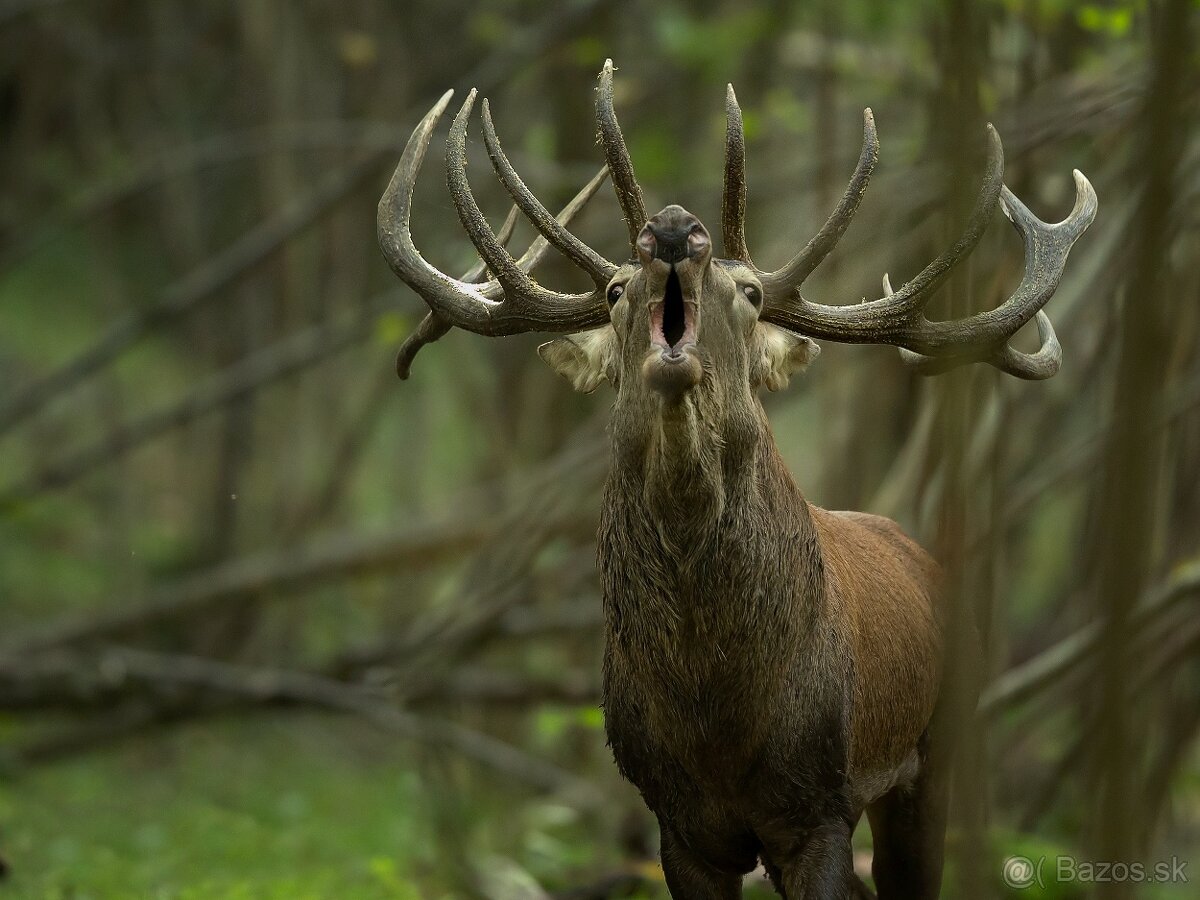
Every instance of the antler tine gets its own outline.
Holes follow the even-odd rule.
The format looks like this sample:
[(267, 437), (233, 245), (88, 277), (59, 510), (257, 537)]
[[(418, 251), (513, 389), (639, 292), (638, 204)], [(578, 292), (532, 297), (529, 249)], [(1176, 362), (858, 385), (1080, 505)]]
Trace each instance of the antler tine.
[[(560, 212), (556, 219), (557, 223), (565, 229), (569, 226), (576, 216), (596, 194), (608, 176), (608, 168), (604, 165)], [(539, 234), (518, 262), (522, 269), (527, 272), (531, 271), (539, 264), (546, 254), (550, 245), (544, 234)]]
[(746, 150), (742, 113), (732, 84), (728, 84), (726, 99), (726, 132), (722, 206), (722, 227), (723, 251), (726, 258), (740, 261), (748, 265), (752, 265), (744, 234), (747, 196), (745, 173)]
[(985, 349), (981, 351), (948, 357), (928, 356), (900, 347), (899, 351), (903, 362), (918, 374), (929, 376), (942, 374), (964, 365), (981, 362), (987, 363), (1010, 375), (1027, 380), (1046, 380), (1058, 372), (1062, 359), (1062, 349), (1050, 319), (1042, 309), (1035, 314), (1040, 344), (1039, 349), (1033, 353), (1025, 353), (1016, 350), (1006, 343), (998, 349)]
[(786, 304), (794, 296), (803, 282), (834, 248), (847, 229), (863, 198), (879, 155), (879, 144), (872, 109), (866, 108), (863, 112), (864, 127), (862, 148), (855, 170), (840, 201), (820, 230), (792, 260), (774, 272), (762, 274), (763, 287), (768, 305), (772, 300)]
[[(955, 321), (931, 323), (924, 320), (920, 354), (901, 354), (907, 363), (916, 367), (919, 372), (934, 369), (944, 371), (973, 361), (983, 361), (1018, 377), (1034, 380), (1049, 378), (1056, 373), (1061, 362), (1061, 348), (1051, 322), (1042, 309), (1056, 290), (1072, 245), (1091, 224), (1098, 209), (1098, 201), (1093, 187), (1081, 172), (1073, 170), (1077, 196), (1072, 211), (1062, 222), (1051, 224), (1040, 220), (1005, 185), (1000, 196), (1001, 208), (1023, 239), (1025, 250), (1025, 268), (1022, 280), (1011, 296), (995, 309)], [(1037, 320), (1041, 348), (1033, 354), (1020, 353), (1008, 345), (1008, 340), (1034, 316)]]
[[(1038, 331), (1040, 344), (1039, 350), (1031, 354), (1017, 351), (1006, 343), (999, 349), (987, 348), (983, 351), (950, 357), (928, 356), (900, 347), (899, 352), (903, 362), (919, 374), (928, 376), (942, 374), (962, 365), (978, 362), (986, 362), (1007, 373), (1026, 380), (1045, 380), (1056, 374), (1061, 365), (1062, 349), (1050, 320), (1043, 310), (1038, 310), (1035, 319)], [(885, 298), (894, 295), (888, 274), (884, 273), (882, 283)]]
[(1031, 354), (1017, 351), (1006, 343), (996, 355), (987, 361), (995, 367), (1008, 374), (1027, 380), (1045, 380), (1056, 374), (1060, 367), (1062, 359), (1062, 349), (1050, 319), (1044, 310), (1037, 310), (1035, 318), (1040, 344), (1039, 350)]
[[(397, 354), (396, 369), (399, 378), (405, 379), (409, 377), (414, 359), (421, 348), (440, 339), (453, 327), (440, 313), (431, 310), (403, 342)], [(602, 169), (576, 195), (557, 216), (557, 222), (565, 228), (594, 196), (607, 175), (607, 169)], [(517, 262), (518, 266), (525, 272), (532, 271), (543, 259), (550, 246), (545, 237), (540, 234)], [(519, 209), (514, 204), (496, 237), (506, 247), (514, 231)], [(465, 282), (478, 282), (487, 271), (487, 263), (481, 259), (460, 279)], [(478, 286), (484, 296), (500, 295), (499, 284), (493, 280)]]
[(411, 135), (395, 172), (379, 203), (377, 229), (381, 250), (395, 273), (412, 288), (449, 324), (456, 324), (481, 333), (490, 333), (494, 327), (488, 306), (496, 306), (480, 287), (448, 276), (427, 263), (413, 244), (411, 234), (411, 212), (413, 188), (436, 125), (453, 95), (453, 91), (447, 91), (427, 114)]
[[(545, 239), (591, 277), (597, 285), (606, 285), (618, 268), (564, 228), (528, 188), (513, 168), (501, 146), (492, 119), (488, 101), (485, 97), (482, 105), (485, 141), (491, 161), (499, 179), (520, 209)], [(606, 166), (598, 177), (603, 180), (608, 171)]]
[[(795, 291), (775, 293), (773, 304), (768, 303), (764, 316), (770, 320), (813, 336), (855, 343), (896, 343), (890, 339), (911, 335), (923, 308), (958, 263), (972, 251), (983, 235), (1002, 187), (1003, 169), (1003, 149), (996, 131), (989, 125), (989, 154), (987, 170), (980, 193), (963, 234), (953, 246), (938, 256), (897, 291), (886, 293), (882, 299), (849, 306), (830, 306), (808, 302)], [(923, 353), (923, 348), (901, 343)]]
[(476, 202), (466, 174), (466, 134), (469, 118), (478, 92), (472, 88), (452, 123), (446, 146), (446, 174), (449, 191), (464, 229), (505, 294), (517, 295), (540, 290), (519, 267), (517, 263), (496, 238)]
[[(431, 310), (425, 315), (411, 334), (403, 341), (397, 354), (395, 366), (398, 377), (403, 380), (409, 377), (413, 360), (421, 348), (438, 340), (451, 330), (452, 326), (437, 313)], [(496, 237), (506, 247), (515, 230), (519, 209), (514, 205), (510, 210)], [(477, 283), (483, 280), (488, 270), (485, 262), (481, 258), (460, 277), (463, 282)]]
[[(603, 302), (603, 285), (598, 283), (596, 290), (583, 294), (567, 295), (547, 290), (534, 282), (498, 241), (475, 201), (466, 173), (466, 129), (477, 91), (472, 89), (452, 124), (447, 141), (446, 170), (448, 188), (464, 229), (503, 290), (505, 307), (515, 316), (516, 331), (546, 330), (553, 331), (571, 330), (578, 327), (577, 319), (563, 319), (564, 314), (583, 315), (588, 324), (595, 325), (607, 320)], [(513, 333), (513, 331), (489, 331), (488, 334)]]
[[(565, 229), (596, 194), (608, 175), (607, 167), (602, 167), (559, 213), (554, 221)], [(542, 262), (551, 246), (545, 235), (539, 233), (517, 261), (518, 267), (525, 273), (532, 272)], [(481, 292), (491, 300), (504, 296), (499, 282), (494, 279), (483, 281), (481, 276), (486, 272), (490, 273), (486, 262), (482, 258), (463, 276), (462, 280), (479, 284)], [(514, 204), (496, 237), (503, 247), (507, 248), (520, 208)]]
[(448, 89), (415, 128), (407, 143), (394, 174), (378, 205), (377, 234), (382, 253), (395, 273), (410, 284), (409, 277), (417, 278), (427, 274), (418, 263), (420, 256), (411, 240), (410, 225), (412, 197), (416, 177), (429, 145), (433, 130), (443, 114), (454, 92)]
[[(408, 378), (416, 355), (422, 347), (443, 337), (453, 327), (437, 313), (430, 311), (402, 344), (396, 359), (397, 374), (402, 379)], [(576, 195), (557, 216), (557, 222), (566, 227), (594, 196), (607, 176), (607, 168), (602, 168)], [(541, 262), (550, 246), (545, 237), (539, 234), (517, 263), (525, 272), (530, 272)], [(515, 225), (518, 208), (514, 206), (497, 236), (498, 240), (506, 246)], [(486, 263), (482, 259), (464, 275), (463, 281), (476, 281), (487, 271)], [(490, 282), (482, 288), (488, 294), (490, 285), (498, 288), (497, 282)]]
[[(403, 380), (408, 378), (414, 358), (421, 348), (438, 340), (451, 330), (452, 326), (436, 312), (430, 311), (422, 319), (414, 330), (402, 343), (397, 355), (395, 366), (398, 377)], [(510, 210), (496, 238), (506, 248), (515, 230), (519, 209), (514, 205)], [(477, 283), (483, 280), (488, 271), (486, 263), (481, 259), (460, 277), (463, 282)]]
[(643, 196), (635, 175), (633, 167), (613, 106), (613, 64), (611, 59), (606, 59), (599, 78), (596, 108), (597, 119), (606, 159), (615, 191), (627, 225), (631, 247), (636, 247), (637, 238), (647, 219)]
[(411, 373), (411, 368), (416, 355), (424, 346), (436, 342), (450, 331), (454, 327), (436, 312), (430, 311), (422, 319), (412, 333), (406, 337), (398, 351), (395, 363), (396, 372), (399, 379), (406, 380)]
[(996, 130), (989, 122), (987, 126), (988, 144), (988, 156), (983, 183), (964, 232), (953, 246), (938, 256), (893, 295), (892, 302), (906, 311), (918, 310), (924, 307), (960, 262), (972, 253), (986, 231), (1003, 187), (1004, 155), (1002, 143)]
[[(496, 238), (503, 247), (507, 248), (514, 232), (520, 209), (514, 204), (510, 209), (500, 229), (496, 234)], [(486, 262), (481, 258), (462, 275), (461, 280), (466, 282), (477, 283), (483, 280), (488, 271)]]

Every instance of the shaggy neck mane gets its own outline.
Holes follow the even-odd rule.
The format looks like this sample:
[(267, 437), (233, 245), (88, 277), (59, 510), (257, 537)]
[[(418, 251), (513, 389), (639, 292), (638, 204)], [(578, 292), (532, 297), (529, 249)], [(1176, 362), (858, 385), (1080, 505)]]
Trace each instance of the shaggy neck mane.
[(811, 527), (805, 502), (777, 451), (767, 417), (756, 397), (735, 405), (722, 402), (707, 379), (681, 401), (661, 409), (656, 416), (647, 417), (643, 410), (617, 405), (613, 421), (613, 460), (606, 503), (620, 508), (620, 517), (640, 520), (640, 530), (651, 532), (664, 553), (677, 560), (687, 560), (734, 542), (774, 553), (771, 524), (791, 521), (805, 532)]
[[(764, 413), (757, 401), (737, 405), (741, 415), (719, 419), (703, 414), (712, 409), (696, 403), (702, 384), (667, 414), (648, 418), (627, 407), (613, 410), (613, 457), (602, 508), (598, 547), (609, 647), (608, 666), (628, 670), (639, 684), (654, 684), (666, 718), (672, 709), (701, 705), (714, 716), (742, 722), (732, 733), (747, 734), (739, 713), (753, 707), (753, 700), (728, 685), (773, 685), (784, 670), (759, 654), (745, 652), (765, 629), (786, 658), (800, 658), (806, 636), (812, 634), (825, 596), (823, 563), (817, 532), (807, 505), (778, 454)], [(725, 684), (721, 702), (707, 686)]]

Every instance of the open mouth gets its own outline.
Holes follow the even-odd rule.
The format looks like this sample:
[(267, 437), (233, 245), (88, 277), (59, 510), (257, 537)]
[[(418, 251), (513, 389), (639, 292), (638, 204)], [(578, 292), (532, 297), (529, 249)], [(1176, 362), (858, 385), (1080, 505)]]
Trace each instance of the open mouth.
[(650, 337), (652, 345), (661, 348), (665, 357), (669, 359), (682, 359), (684, 348), (695, 343), (695, 304), (684, 300), (681, 281), (673, 265), (667, 280), (663, 299), (650, 305)]

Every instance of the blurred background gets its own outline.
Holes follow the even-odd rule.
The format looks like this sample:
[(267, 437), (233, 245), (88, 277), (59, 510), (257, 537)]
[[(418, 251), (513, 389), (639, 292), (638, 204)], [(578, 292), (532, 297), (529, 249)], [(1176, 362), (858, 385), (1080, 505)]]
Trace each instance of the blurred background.
[[(829, 345), (808, 374), (766, 401), (781, 451), (812, 502), (892, 515), (948, 565), (953, 593), (985, 635), (981, 710), (966, 726), (951, 827), (947, 897), (1193, 897), (1200, 874), (1200, 362), (1200, 93), (1194, 0), (896, 0), (568, 2), (179, 2), (4, 0), (0, 10), (0, 873), (0, 898), (664, 897), (654, 823), (606, 750), (598, 699), (602, 633), (593, 554), (611, 394), (575, 395), (536, 358), (536, 334), (495, 341), (456, 331), (418, 356), (409, 382), (397, 381), (392, 358), (425, 309), (390, 273), (375, 244), (375, 206), (410, 131), (446, 87), (481, 89), (512, 162), (548, 207), (560, 208), (598, 168), (592, 90), (606, 55), (618, 64), (616, 105), (650, 210), (679, 201), (714, 227), (719, 217), (725, 82), (734, 82), (745, 114), (749, 161), (749, 246), (761, 267), (777, 267), (817, 230), (843, 190), (860, 149), (862, 107), (874, 108), (882, 159), (852, 229), (804, 289), (810, 299), (840, 304), (878, 296), (884, 271), (898, 286), (957, 238), (979, 185), (987, 120), (1005, 139), (1007, 184), (1047, 222), (1066, 217), (1076, 166), (1096, 185), (1101, 213), (1077, 245), (1049, 311), (1065, 350), (1060, 374), (1031, 384), (976, 365), (932, 380), (909, 374), (891, 348)], [(1021, 279), (1022, 242), (998, 213), (983, 243), (941, 294), (938, 316), (997, 306)], [(451, 273), (473, 265), (441, 173), (442, 124), (417, 190), (413, 232), (426, 258)], [(1057, 882), (1058, 856), (1087, 861), (1185, 861), (1192, 885)], [(617, 205), (606, 185), (572, 229), (611, 260), (628, 253)], [(496, 228), (509, 208), (484, 154), (476, 118), (470, 148), (472, 185)], [(1049, 861), (1043, 885), (1006, 886), (1001, 863), (1012, 854)], [(576, 291), (587, 281), (560, 259), (547, 259), (539, 280)], [(869, 869), (870, 835), (862, 826), (856, 865)]]

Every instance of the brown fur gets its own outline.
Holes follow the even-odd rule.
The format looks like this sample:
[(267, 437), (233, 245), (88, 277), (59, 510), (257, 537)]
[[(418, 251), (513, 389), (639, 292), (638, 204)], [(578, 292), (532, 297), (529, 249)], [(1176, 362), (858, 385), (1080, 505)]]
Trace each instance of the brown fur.
[(857, 512), (832, 512), (810, 505), (826, 565), (831, 593), (839, 597), (834, 607), (852, 633), (856, 669), (851, 754), (852, 772), (897, 766), (914, 746), (931, 717), (938, 693), (941, 651), (937, 612), (934, 607), (938, 570), (932, 558), (894, 522), (883, 517)]

